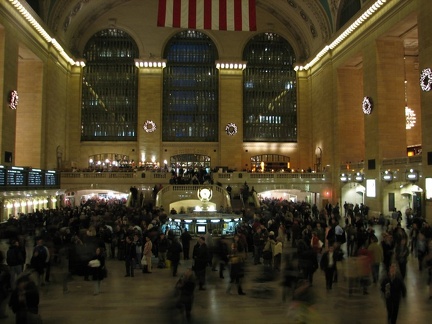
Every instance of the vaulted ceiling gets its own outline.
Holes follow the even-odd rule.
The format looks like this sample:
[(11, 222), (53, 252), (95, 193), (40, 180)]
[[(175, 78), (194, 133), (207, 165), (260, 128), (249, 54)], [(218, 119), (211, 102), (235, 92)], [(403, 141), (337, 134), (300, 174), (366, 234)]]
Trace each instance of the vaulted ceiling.
[[(83, 45), (90, 36), (88, 30), (96, 31), (114, 26), (119, 26), (151, 33), (156, 31), (156, 23), (158, 0), (27, 0), (33, 7), (37, 7), (38, 14), (58, 40), (66, 46), (78, 58), (82, 52)], [(282, 32), (296, 51), (298, 61), (306, 61), (315, 56), (329, 41), (336, 32), (342, 8), (348, 3), (352, 3), (356, 0), (256, 0), (257, 12), (257, 23), (259, 31), (269, 31)], [(417, 28), (415, 16), (403, 22), (387, 33), (387, 37), (398, 37), (404, 40), (407, 55), (417, 55)], [(376, 0), (358, 0), (366, 9)], [(354, 66), (359, 64), (355, 61)]]
[[(282, 26), (290, 37), (290, 41), (295, 48), (301, 49), (299, 55), (302, 59), (306, 59), (320, 50), (321, 46), (328, 41), (334, 32), (338, 13), (338, 7), (343, 0), (256, 0), (258, 30), (272, 31), (274, 23)], [(128, 17), (122, 17), (117, 14), (120, 6), (130, 6), (131, 15), (136, 14), (137, 6), (144, 7), (146, 11), (154, 11), (154, 19), (156, 24), (157, 6), (158, 0), (46, 0), (39, 2), (39, 14), (58, 39), (75, 52), (78, 50), (77, 40), (81, 38), (93, 23), (101, 24), (101, 17), (108, 16), (114, 21), (128, 20)], [(105, 20), (107, 28), (110, 22)]]

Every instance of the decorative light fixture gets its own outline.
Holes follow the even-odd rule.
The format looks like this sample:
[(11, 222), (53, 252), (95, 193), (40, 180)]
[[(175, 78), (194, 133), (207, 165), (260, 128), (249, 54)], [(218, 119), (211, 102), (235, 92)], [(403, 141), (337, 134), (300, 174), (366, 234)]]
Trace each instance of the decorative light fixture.
[(355, 180), (358, 182), (363, 182), (364, 178), (364, 175), (362, 173), (358, 172), (357, 172), (355, 176)]
[(151, 120), (148, 120), (144, 123), (143, 128), (147, 133), (155, 132), (154, 131), (156, 130), (156, 126), (155, 122)]
[(8, 105), (11, 109), (16, 110), (18, 105), (19, 100), (18, 93), (16, 90), (12, 90), (11, 92), (10, 90), (8, 101)]
[(405, 108), (406, 129), (408, 130), (414, 127), (416, 122), (416, 115), (413, 109), (409, 108), (408, 105), (408, 101), (407, 86), (408, 82), (406, 76), (406, 64), (405, 60), (406, 58), (404, 56), (404, 79), (405, 77), (404, 84), (405, 106)]
[(369, 115), (372, 113), (373, 107), (373, 103), (371, 98), (366, 96), (363, 99), (362, 105), (362, 109), (364, 114)]
[(348, 182), (350, 179), (349, 175), (344, 173), (342, 173), (340, 177), (341, 182)]
[(393, 179), (393, 173), (391, 171), (387, 170), (383, 172), (382, 179), (387, 182), (391, 182)]
[(432, 88), (432, 71), (430, 68), (426, 68), (422, 70), (420, 77), (420, 85), (422, 90), (426, 92), (430, 91)]
[(415, 169), (411, 169), (407, 172), (406, 173), (406, 180), (411, 181), (417, 181), (419, 176), (417, 171), (413, 170)]
[(243, 61), (239, 62), (226, 62), (216, 61), (216, 68), (220, 70), (222, 69), (225, 70), (243, 70), (245, 69), (247, 65), (246, 62)]
[(416, 123), (416, 115), (414, 111), (410, 108), (407, 105), (405, 108), (406, 127), (406, 129), (410, 129), (414, 127)]
[(161, 59), (157, 59), (155, 60), (150, 61), (140, 60), (135, 60), (135, 66), (138, 68), (162, 68), (162, 69), (166, 67), (166, 60)]
[(238, 128), (236, 124), (234, 123), (228, 123), (225, 128), (225, 130), (227, 134), (227, 135), (232, 136), (236, 134), (237, 134), (238, 130)]
[(316, 161), (316, 172), (321, 172), (322, 154), (323, 152), (321, 147), (317, 146), (315, 151)]

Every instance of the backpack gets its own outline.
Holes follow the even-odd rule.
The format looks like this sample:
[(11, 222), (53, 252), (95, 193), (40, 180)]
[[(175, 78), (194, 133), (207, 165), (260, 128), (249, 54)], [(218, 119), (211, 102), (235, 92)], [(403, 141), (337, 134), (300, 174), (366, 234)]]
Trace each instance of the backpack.
[(38, 253), (37, 259), (41, 261), (39, 262), (46, 262), (47, 256), (48, 256), (47, 249), (45, 246), (41, 245), (42, 246), (37, 245), (35, 248), (35, 251), (39, 252)]
[(345, 229), (342, 229), (343, 231), (341, 235), (338, 235), (338, 237), (337, 241), (341, 243), (341, 244), (346, 243), (346, 234)]

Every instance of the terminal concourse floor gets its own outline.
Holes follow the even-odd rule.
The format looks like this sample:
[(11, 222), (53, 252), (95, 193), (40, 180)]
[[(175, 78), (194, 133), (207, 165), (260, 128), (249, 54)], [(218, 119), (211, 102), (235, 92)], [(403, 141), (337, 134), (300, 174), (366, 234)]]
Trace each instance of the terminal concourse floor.
[[(348, 282), (344, 278), (342, 268), (338, 280), (331, 291), (326, 291), (323, 273), (319, 270), (315, 273), (313, 287), (309, 288), (315, 299), (312, 306), (293, 301), (289, 298), (282, 300), (281, 275), (271, 282), (259, 283), (254, 280), (262, 275), (263, 266), (254, 264), (250, 254), (243, 286), (246, 296), (239, 296), (234, 288), (230, 295), (225, 292), (230, 279), (226, 270), (224, 279), (220, 279), (218, 272), (207, 269), (207, 283), (205, 292), (196, 289), (192, 315), (192, 323), (264, 323), (268, 324), (285, 323), (312, 323), (363, 324), (387, 323), (385, 306), (378, 285), (371, 285), (367, 296), (357, 288), (350, 297), (348, 291)], [(144, 274), (138, 269), (133, 277), (125, 277), (124, 261), (106, 260), (110, 275), (102, 282), (101, 294), (93, 296), (93, 281), (84, 281), (82, 277), (75, 276), (69, 284), (69, 293), (64, 295), (62, 285), (63, 269), (57, 265), (52, 268), (51, 283), (40, 288), (40, 314), (44, 324), (81, 324), (90, 323), (94, 324), (129, 323), (186, 323), (185, 319), (179, 317), (177, 311), (170, 311), (173, 300), (173, 288), (178, 278), (172, 277), (170, 269), (153, 269), (153, 274)], [(432, 316), (432, 300), (428, 300), (427, 270), (420, 274), (417, 268), (417, 260), (410, 255), (407, 277), (405, 281), (407, 286), (407, 298), (401, 302), (398, 323), (422, 324), (429, 323)], [(192, 265), (190, 261), (180, 261), (179, 274)], [(8, 319), (0, 321), (6, 324), (15, 323), (14, 314), (8, 309)]]

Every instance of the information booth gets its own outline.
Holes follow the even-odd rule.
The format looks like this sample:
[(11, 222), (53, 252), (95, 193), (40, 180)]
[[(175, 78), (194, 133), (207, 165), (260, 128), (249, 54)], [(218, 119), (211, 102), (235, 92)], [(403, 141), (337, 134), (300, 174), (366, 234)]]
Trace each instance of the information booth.
[(191, 233), (189, 234), (198, 236), (203, 235), (209, 231), (214, 236), (230, 236), (234, 235), (237, 225), (242, 221), (238, 214), (230, 214), (211, 212), (195, 212), (197, 213), (192, 213), (171, 215), (167, 224), (172, 231), (177, 235), (180, 235), (183, 230), (186, 229)]

